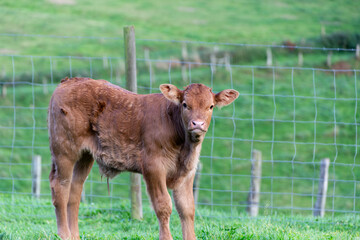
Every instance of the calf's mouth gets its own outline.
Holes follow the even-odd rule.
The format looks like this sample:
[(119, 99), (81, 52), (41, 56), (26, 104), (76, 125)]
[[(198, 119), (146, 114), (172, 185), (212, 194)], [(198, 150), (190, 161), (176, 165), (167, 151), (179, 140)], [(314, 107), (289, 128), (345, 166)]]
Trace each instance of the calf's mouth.
[(189, 129), (188, 132), (190, 136), (191, 141), (196, 142), (200, 142), (198, 141), (202, 140), (205, 135), (207, 131), (207, 130), (199, 128), (195, 128), (193, 129)]
[(195, 128), (193, 129), (189, 129), (189, 132), (193, 134), (200, 134), (198, 135), (203, 134), (204, 134), (208, 131), (207, 130), (199, 128)]

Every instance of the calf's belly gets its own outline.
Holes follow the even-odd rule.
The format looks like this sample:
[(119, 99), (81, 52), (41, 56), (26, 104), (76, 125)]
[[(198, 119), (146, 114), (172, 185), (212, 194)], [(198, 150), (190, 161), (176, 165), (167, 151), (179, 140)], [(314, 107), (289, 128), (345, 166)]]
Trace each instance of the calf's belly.
[(111, 178), (115, 177), (118, 174), (124, 171), (127, 171), (141, 173), (141, 166), (140, 162), (141, 162), (140, 156), (141, 152), (139, 149), (123, 148), (115, 145), (112, 149), (107, 148), (106, 150), (101, 149), (97, 151), (94, 155), (95, 159), (98, 164), (101, 175)]

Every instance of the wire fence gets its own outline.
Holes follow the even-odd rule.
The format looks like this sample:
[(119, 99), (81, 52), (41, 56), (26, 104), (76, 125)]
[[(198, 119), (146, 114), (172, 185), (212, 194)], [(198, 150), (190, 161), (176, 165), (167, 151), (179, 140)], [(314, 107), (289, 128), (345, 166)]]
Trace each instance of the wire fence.
[[(296, 214), (312, 215), (318, 192), (321, 159), (330, 158), (329, 178), (326, 196), (325, 215), (333, 217), (344, 214), (354, 216), (360, 212), (360, 166), (358, 152), (359, 124), (358, 97), (359, 91), (358, 84), (360, 71), (355, 68), (337, 68), (272, 65), (258, 64), (242, 64), (232, 63), (231, 58), (235, 51), (226, 49), (212, 55), (201, 55), (180, 54), (186, 44), (202, 45), (231, 46), (237, 49), (249, 47), (256, 49), (291, 48), (287, 46), (193, 42), (172, 40), (166, 42), (178, 52), (178, 56), (153, 57), (147, 52), (137, 58), (138, 78), (138, 92), (142, 94), (159, 93), (158, 85), (168, 82), (182, 87), (195, 82), (203, 83), (213, 88), (216, 93), (228, 87), (240, 91), (240, 97), (230, 106), (214, 111), (211, 125), (204, 141), (200, 159), (203, 165), (199, 177), (197, 205), (199, 209), (205, 209), (208, 217), (218, 216), (216, 212), (221, 212), (224, 217), (239, 217), (249, 206), (248, 198), (251, 180), (252, 153), (257, 150), (262, 152), (262, 168), (259, 212), (260, 216), (283, 214), (291, 216)], [(15, 209), (22, 204), (15, 199), (32, 195), (32, 159), (39, 154), (42, 158), (40, 198), (51, 199), (51, 194), (48, 181), (50, 165), (46, 117), (48, 103), (52, 92), (62, 78), (79, 76), (107, 80), (125, 88), (124, 69), (124, 59), (120, 57), (47, 56), (12, 54), (0, 54), (0, 62), (3, 67), (0, 82), (2, 93), (0, 105), (0, 193), (4, 196), (12, 196), (12, 201), (1, 197), (0, 204), (13, 210), (13, 214), (22, 214)], [(94, 166), (85, 184), (84, 201), (88, 204), (82, 207), (79, 214), (85, 208), (95, 208), (91, 203), (97, 203), (96, 209), (105, 209), (113, 211), (129, 211), (129, 175), (124, 173), (111, 180), (109, 196), (106, 182), (101, 179), (97, 166)], [(321, 50), (323, 55), (335, 50), (343, 54), (353, 54), (356, 49), (329, 49), (312, 47), (311, 50)], [(35, 202), (31, 206), (35, 215), (42, 217), (48, 216), (37, 209), (53, 207)], [(139, 39), (137, 44), (164, 43), (159, 40)], [(44, 37), (71, 38), (65, 36), (24, 35), (19, 37)], [(149, 200), (143, 183), (143, 203), (148, 206)], [(297, 49), (309, 50), (309, 46)], [(79, 39), (92, 37), (74, 37)], [(0, 34), (7, 37), (14, 35)]]

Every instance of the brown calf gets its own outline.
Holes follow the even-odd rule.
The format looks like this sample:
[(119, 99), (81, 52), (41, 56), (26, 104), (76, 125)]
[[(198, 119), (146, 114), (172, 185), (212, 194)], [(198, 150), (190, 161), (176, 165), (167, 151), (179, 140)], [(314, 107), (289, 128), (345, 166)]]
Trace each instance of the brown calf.
[(169, 220), (172, 209), (172, 203), (167, 188), (173, 189), (173, 193), (175, 204), (181, 219), (183, 239), (195, 239), (194, 226), (194, 217), (195, 211), (192, 187), (195, 171), (197, 165), (202, 142), (209, 126), (214, 106), (225, 106), (234, 101), (240, 95), (234, 90), (225, 90), (216, 94), (212, 93), (211, 89), (201, 84), (191, 84), (182, 91), (172, 84), (164, 84), (160, 86), (161, 94), (137, 95), (103, 80), (95, 80), (84, 78), (65, 78), (55, 90), (51, 99), (48, 112), (49, 139), (52, 158), (52, 168), (49, 176), (53, 201), (57, 219), (58, 233), (62, 239), (79, 238), (78, 221), (78, 212), (83, 184), (91, 169), (95, 159), (99, 166), (101, 174), (111, 178), (123, 171), (129, 171), (143, 174), (151, 200), (159, 222), (160, 234), (160, 239), (172, 239), (169, 228)]

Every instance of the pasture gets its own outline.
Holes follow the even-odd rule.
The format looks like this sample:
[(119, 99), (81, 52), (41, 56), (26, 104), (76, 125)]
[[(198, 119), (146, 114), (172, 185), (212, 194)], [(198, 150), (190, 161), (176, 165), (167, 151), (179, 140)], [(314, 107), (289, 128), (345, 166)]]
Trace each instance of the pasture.
[[(241, 93), (239, 99), (231, 106), (215, 110), (211, 125), (204, 141), (200, 159), (202, 163), (196, 217), (196, 236), (201, 239), (350, 239), (359, 237), (358, 223), (360, 180), (358, 145), (359, 141), (359, 64), (354, 51), (339, 51), (304, 49), (304, 64), (298, 67), (298, 50), (272, 48), (273, 66), (265, 66), (267, 45), (281, 45), (285, 40), (311, 47), (321, 47), (321, 27), (329, 34), (340, 32), (357, 33), (359, 24), (358, 14), (351, 1), (327, 1), (307, 2), (277, 1), (271, 4), (254, 2), (222, 3), (217, 1), (172, 3), (156, 0), (149, 3), (139, 0), (125, 3), (111, 0), (94, 3), (90, 1), (58, 1), (66, 4), (32, 1), (2, 1), (0, 11), (6, 23), (0, 26), (0, 63), (2, 95), (0, 99), (0, 239), (39, 238), (56, 239), (56, 222), (51, 203), (48, 176), (50, 169), (50, 158), (46, 118), (49, 100), (53, 91), (63, 77), (79, 76), (106, 80), (125, 88), (122, 26), (135, 24), (137, 40), (138, 93), (159, 93), (159, 84), (171, 82), (181, 88), (192, 82), (200, 82), (212, 87), (215, 92), (232, 87)], [(83, 239), (156, 239), (158, 232), (156, 217), (151, 207), (143, 184), (144, 222), (130, 220), (129, 187), (129, 173), (124, 173), (110, 181), (110, 197), (105, 183), (95, 165), (85, 185), (85, 201), (81, 206), (80, 231)], [(251, 177), (251, 153), (253, 149), (261, 150), (263, 157), (260, 209), (259, 218), (251, 219), (246, 214), (247, 200)], [(312, 213), (317, 194), (320, 160), (327, 157), (331, 160), (325, 218), (312, 218)], [(41, 196), (39, 200), (31, 199), (31, 160), (34, 155), (42, 156)], [(332, 63), (345, 62), (351, 66), (344, 72), (333, 72), (326, 63), (330, 51)], [(182, 238), (179, 218), (173, 213), (171, 220), (172, 235), (177, 239)], [(209, 55), (216, 50), (219, 60), (230, 54), (230, 68), (223, 62), (211, 64)], [(181, 60), (184, 44), (189, 56), (182, 68)], [(229, 45), (223, 43), (248, 43), (249, 45)], [(198, 55), (202, 62), (195, 62)], [(147, 59), (146, 48), (151, 55)], [(194, 40), (185, 43), (180, 40)]]
[[(360, 236), (359, 221), (358, 217), (337, 217), (333, 219), (328, 217), (315, 220), (311, 217), (294, 216), (290, 218), (285, 216), (250, 218), (244, 214), (237, 214), (230, 218), (221, 212), (212, 212), (212, 218), (201, 217), (209, 214), (208, 209), (198, 208), (195, 223), (195, 232), (198, 239), (246, 239), (312, 239), (316, 240), (341, 239), (355, 239)], [(80, 213), (83, 217), (79, 220), (80, 233), (81, 239), (158, 239), (158, 224), (155, 215), (151, 209), (145, 208), (144, 221), (131, 220), (127, 202), (117, 201), (112, 207), (106, 204), (86, 204), (80, 209)], [(11, 201), (11, 196), (1, 195), (1, 202), (12, 202), (12, 205), (6, 208), (0, 208), (0, 239), (8, 240), (13, 239), (60, 239), (56, 233), (56, 224), (55, 215), (51, 203), (46, 200), (35, 201), (28, 197), (17, 198)], [(180, 220), (177, 214), (173, 214), (170, 221), (171, 231), (174, 239), (182, 239), (181, 232)], [(119, 210), (114, 211), (114, 207)]]

